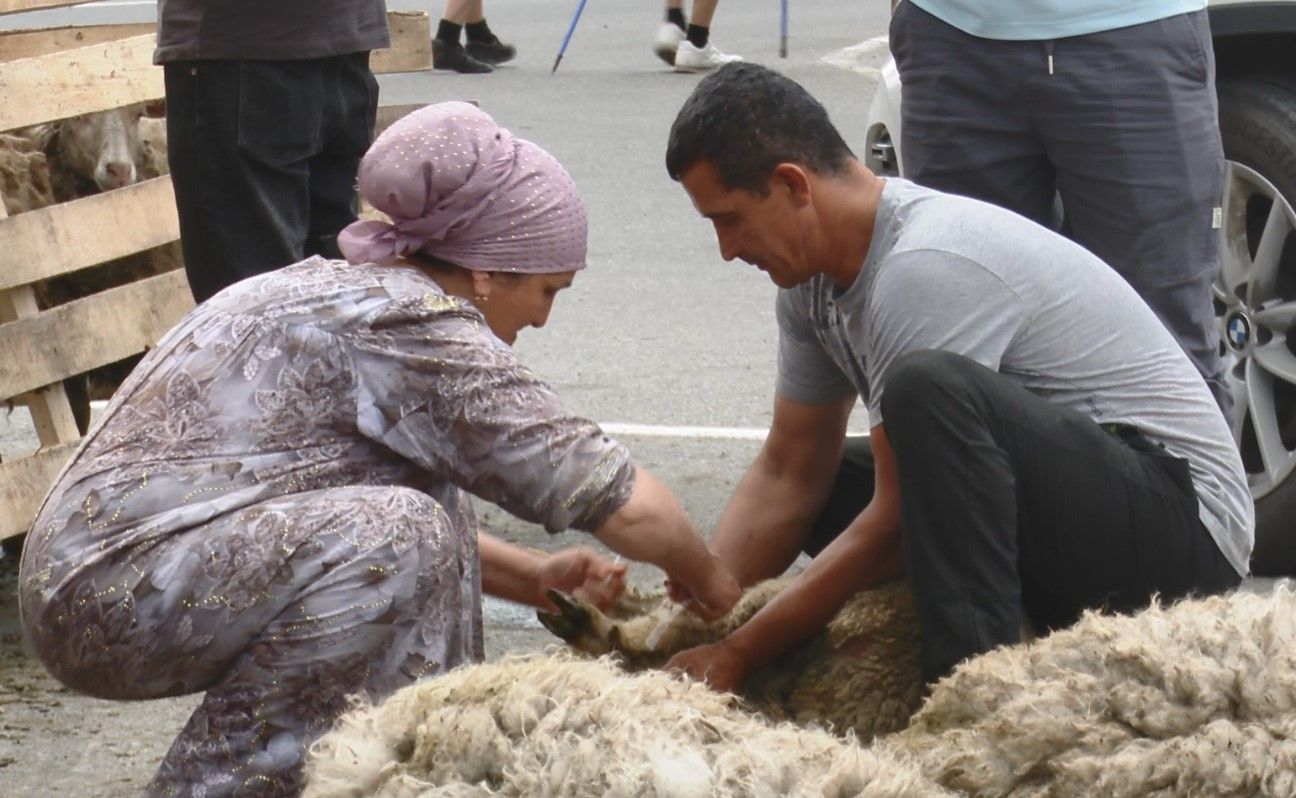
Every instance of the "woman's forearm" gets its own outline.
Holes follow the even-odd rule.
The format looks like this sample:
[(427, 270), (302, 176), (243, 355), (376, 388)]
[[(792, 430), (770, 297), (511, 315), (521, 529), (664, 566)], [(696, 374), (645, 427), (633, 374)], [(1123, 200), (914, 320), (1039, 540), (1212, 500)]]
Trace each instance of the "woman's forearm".
[(710, 559), (704, 542), (693, 527), (675, 496), (654, 476), (644, 469), (637, 469), (635, 487), (630, 499), (595, 532), (596, 537), (614, 551), (631, 559), (654, 564), (673, 575), (692, 572), (695, 566)]
[(707, 617), (726, 612), (741, 594), (740, 588), (727, 569), (708, 549), (671, 491), (647, 470), (637, 469), (635, 485), (631, 498), (594, 533), (611, 550), (634, 560), (651, 563), (662, 569), (676, 586), (686, 592), (696, 604), (694, 610)]
[(543, 554), (508, 543), (483, 532), (478, 533), (483, 592), (499, 598), (535, 606), (541, 603), (538, 586), (539, 570), (545, 558)]

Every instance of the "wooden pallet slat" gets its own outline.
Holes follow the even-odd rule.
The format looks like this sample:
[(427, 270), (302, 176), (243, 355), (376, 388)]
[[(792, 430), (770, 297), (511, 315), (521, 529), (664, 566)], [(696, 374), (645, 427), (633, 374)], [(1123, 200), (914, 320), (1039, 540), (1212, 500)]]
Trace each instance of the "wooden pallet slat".
[[(156, 23), (130, 23), (122, 24), (83, 26), (68, 26), (0, 32), (0, 63), (23, 59), (48, 57), (73, 50), (145, 36), (152, 37), (154, 42), (147, 47), (148, 57), (144, 62), (151, 65), (151, 54), (155, 44)], [(370, 60), (371, 70), (376, 73), (424, 71), (432, 68), (430, 18), (426, 12), (388, 12), (388, 19), (391, 41), (391, 47), (373, 51)]]
[(77, 448), (76, 441), (45, 448), (38, 452), (18, 460), (0, 463), (0, 540), (25, 533), (34, 519), (36, 511), (59, 471)]
[[(79, 435), (67, 396), (62, 383), (42, 386), (24, 398), (32, 417), (39, 441), (44, 445), (75, 440)], [(37, 316), (39, 311), (33, 288), (29, 286), (21, 286), (8, 291), (0, 290), (0, 323), (16, 323), (20, 320)], [(7, 212), (0, 196), (0, 226), (7, 221)]]
[(0, 15), (43, 9), (47, 9), (77, 5), (87, 2), (87, 0), (0, 0)]
[(0, 399), (15, 396), (145, 351), (178, 322), (194, 305), (184, 270), (176, 270), (103, 291), (0, 326)]
[(391, 41), (390, 48), (373, 51), (370, 60), (371, 71), (377, 73), (412, 72), (432, 69), (430, 16), (425, 12), (388, 12), (388, 19)]
[(164, 176), (119, 189), (24, 213), (0, 221), (0, 251), (5, 266), (0, 271), (0, 291), (89, 267), (113, 259), (178, 240), (179, 226), (170, 176)]
[(43, 56), (72, 49), (134, 37), (155, 34), (156, 23), (129, 23), (122, 24), (79, 26), (67, 26), (32, 29), (22, 29), (0, 32), (0, 62)]
[(151, 63), (154, 38), (151, 34), (86, 46), (0, 64), (0, 130), (7, 130), (88, 113), (160, 99), (164, 96), (163, 71)]

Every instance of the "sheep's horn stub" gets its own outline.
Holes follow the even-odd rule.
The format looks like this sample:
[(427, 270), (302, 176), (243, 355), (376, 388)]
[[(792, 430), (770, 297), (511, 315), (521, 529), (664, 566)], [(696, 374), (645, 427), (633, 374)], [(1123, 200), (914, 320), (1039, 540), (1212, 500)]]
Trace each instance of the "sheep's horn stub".
[(542, 612), (537, 612), (537, 617), (543, 626), (560, 638), (569, 642), (577, 640), (588, 627), (590, 622), (589, 612), (578, 600), (558, 590), (552, 589), (547, 591), (547, 597), (561, 610), (558, 614)]

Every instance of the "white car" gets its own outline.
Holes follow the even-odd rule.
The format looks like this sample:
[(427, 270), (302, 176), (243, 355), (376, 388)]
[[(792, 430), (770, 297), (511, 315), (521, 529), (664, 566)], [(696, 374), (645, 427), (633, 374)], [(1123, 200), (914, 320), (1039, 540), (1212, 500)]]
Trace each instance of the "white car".
[[(1215, 306), (1227, 376), (1238, 409), (1232, 424), (1240, 448), (1256, 510), (1257, 526), (1253, 571), (1259, 575), (1296, 575), (1296, 210), (1296, 15), (1296, 0), (1210, 0), (1208, 9), (1216, 58), (1220, 124), (1228, 166), (1221, 243), (1224, 265), (1216, 281)], [(864, 160), (877, 174), (904, 174), (904, 155), (900, 145), (900, 79), (893, 60), (886, 62), (868, 113)]]

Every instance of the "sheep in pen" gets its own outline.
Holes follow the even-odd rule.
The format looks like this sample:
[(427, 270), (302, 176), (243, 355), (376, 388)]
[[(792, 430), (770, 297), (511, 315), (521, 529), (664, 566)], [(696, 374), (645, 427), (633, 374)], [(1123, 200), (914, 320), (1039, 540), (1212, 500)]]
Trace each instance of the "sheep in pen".
[(747, 702), (654, 670), (627, 673), (607, 659), (581, 660), (561, 652), (463, 668), (402, 690), (375, 707), (357, 706), (311, 748), (306, 796), (499, 796), (544, 795), (729, 796), (772, 795), (1173, 796), (1291, 796), (1296, 787), (1296, 594), (1281, 586), (1267, 596), (1245, 592), (1151, 608), (1130, 617), (1089, 613), (1070, 629), (972, 658), (934, 686), (906, 729), (863, 743), (858, 737), (762, 716)]
[[(0, 191), (7, 215), (12, 216), (134, 185), (138, 180), (156, 178), (168, 172), (165, 119), (147, 115), (148, 106), (136, 104), (0, 133)], [(92, 267), (34, 284), (38, 305), (44, 310), (63, 305), (95, 293), (182, 267), (178, 241)], [(78, 429), (84, 434), (90, 422), (90, 400), (108, 398), (139, 359), (139, 355), (64, 381)]]

